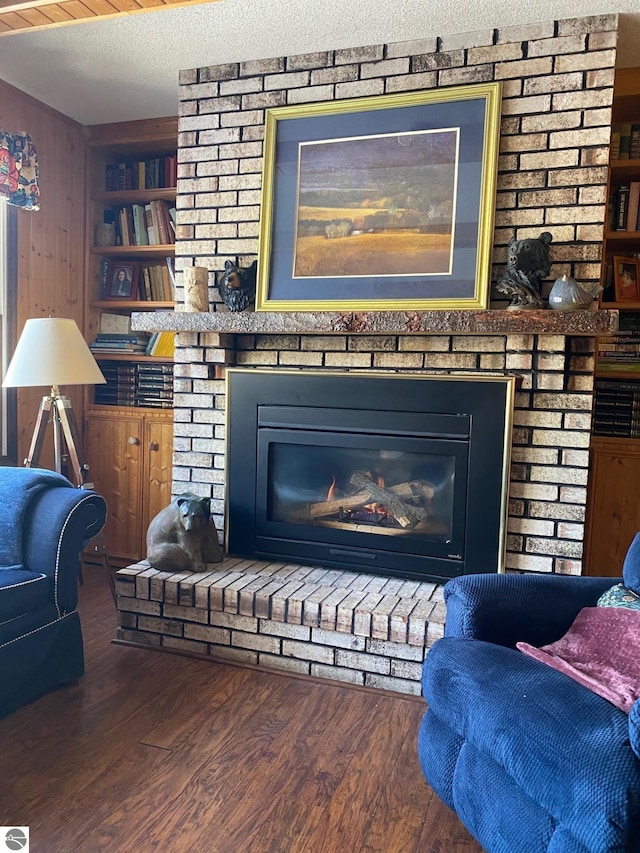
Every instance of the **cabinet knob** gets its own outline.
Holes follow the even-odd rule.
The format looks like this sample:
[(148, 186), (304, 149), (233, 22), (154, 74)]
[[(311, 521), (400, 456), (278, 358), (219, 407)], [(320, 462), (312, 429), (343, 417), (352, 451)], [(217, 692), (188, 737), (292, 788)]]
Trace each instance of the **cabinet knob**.
[(139, 445), (140, 443), (140, 439), (136, 437), (132, 436), (128, 436), (127, 443), (130, 445)]
[(159, 444), (156, 442), (150, 442), (149, 445), (149, 450), (151, 451), (155, 451), (159, 450)]

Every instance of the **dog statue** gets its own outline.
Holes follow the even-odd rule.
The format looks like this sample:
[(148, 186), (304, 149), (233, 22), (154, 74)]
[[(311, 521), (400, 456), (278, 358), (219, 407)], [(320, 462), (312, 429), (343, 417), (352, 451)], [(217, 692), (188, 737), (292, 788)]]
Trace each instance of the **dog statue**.
[(223, 556), (215, 525), (210, 513), (210, 499), (200, 497), (191, 493), (184, 493), (179, 495), (153, 518), (147, 530), (147, 559), (152, 567), (162, 571), (179, 572), (189, 571), (196, 572), (206, 570), (206, 563), (216, 563), (221, 561)]
[(225, 263), (225, 269), (216, 285), (225, 306), (232, 312), (239, 312), (254, 304), (255, 299), (257, 262), (255, 260), (248, 268), (242, 268), (228, 260)]
[(549, 232), (542, 232), (538, 238), (530, 238), (519, 240), (512, 237), (508, 245), (508, 255), (506, 268), (496, 285), (496, 289), (511, 299), (508, 309), (536, 309), (545, 307), (540, 291), (541, 281), (549, 275), (551, 264), (549, 257), (549, 246), (553, 238)]

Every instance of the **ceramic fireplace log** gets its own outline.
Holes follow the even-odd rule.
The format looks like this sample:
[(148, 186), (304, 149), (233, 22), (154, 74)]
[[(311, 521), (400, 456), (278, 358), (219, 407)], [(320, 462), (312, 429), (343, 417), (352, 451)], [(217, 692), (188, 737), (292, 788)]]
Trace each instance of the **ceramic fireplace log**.
[(311, 518), (315, 518), (329, 516), (341, 510), (347, 510), (356, 509), (370, 501), (370, 496), (368, 492), (358, 492), (357, 494), (346, 496), (337, 499), (309, 504), (309, 513)]
[(390, 489), (378, 485), (365, 474), (356, 471), (350, 478), (350, 482), (357, 488), (366, 491), (369, 495), (369, 499), (385, 506), (391, 516), (404, 528), (414, 527), (417, 522), (424, 519), (425, 511), (406, 503)]
[[(349, 510), (356, 509), (371, 501), (371, 493), (367, 490), (362, 490), (353, 495), (345, 496), (335, 499), (310, 504), (309, 513), (311, 518), (329, 516), (341, 510)], [(402, 498), (415, 500), (418, 496), (427, 503), (433, 497), (435, 490), (432, 484), (421, 480), (397, 484), (388, 488), (388, 491)]]

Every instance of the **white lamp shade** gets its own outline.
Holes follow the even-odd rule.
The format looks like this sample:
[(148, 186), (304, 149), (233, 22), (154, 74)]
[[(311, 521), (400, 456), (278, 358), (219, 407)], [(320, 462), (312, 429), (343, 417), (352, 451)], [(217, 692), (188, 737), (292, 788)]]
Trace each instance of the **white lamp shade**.
[(49, 386), (93, 384), (102, 384), (106, 381), (76, 323), (73, 319), (47, 317), (27, 320), (6, 373), (3, 386), (10, 387)]

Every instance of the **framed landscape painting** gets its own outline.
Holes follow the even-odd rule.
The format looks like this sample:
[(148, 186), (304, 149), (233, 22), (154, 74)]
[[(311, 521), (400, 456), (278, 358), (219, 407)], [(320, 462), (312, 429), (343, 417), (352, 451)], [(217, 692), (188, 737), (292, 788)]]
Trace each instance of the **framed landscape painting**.
[(500, 113), (500, 85), (493, 83), (270, 109), (266, 114), (265, 143), (256, 308), (265, 311), (482, 309), (488, 304)]

